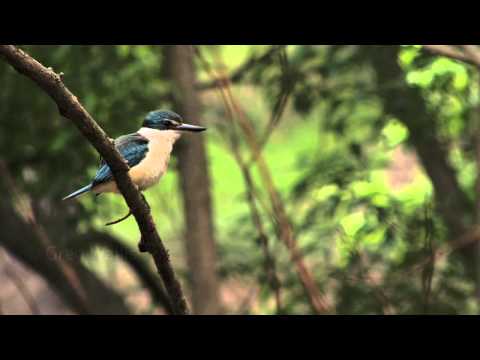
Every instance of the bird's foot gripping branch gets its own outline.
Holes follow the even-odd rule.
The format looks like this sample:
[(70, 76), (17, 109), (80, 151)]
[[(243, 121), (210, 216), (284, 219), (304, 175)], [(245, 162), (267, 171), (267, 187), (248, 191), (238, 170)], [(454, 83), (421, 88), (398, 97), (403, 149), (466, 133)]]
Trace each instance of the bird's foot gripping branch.
[(158, 233), (148, 206), (146, 202), (128, 174), (129, 166), (110, 139), (75, 97), (63, 83), (63, 76), (56, 74), (51, 68), (47, 68), (22, 50), (12, 45), (0, 45), (0, 56), (20, 73), (28, 77), (33, 81), (55, 101), (61, 115), (70, 120), (96, 149), (108, 165), (119, 191), (123, 196), (135, 218), (141, 234), (141, 242), (145, 246), (142, 248), (150, 253), (167, 290), (173, 314), (187, 314), (188, 310), (180, 284), (175, 275), (170, 262), (168, 253), (164, 246)]
[(104, 225), (109, 226), (117, 224), (125, 220), (131, 216), (132, 214), (131, 210), (129, 210), (129, 212), (124, 216), (119, 219), (118, 219), (114, 221), (109, 222)]

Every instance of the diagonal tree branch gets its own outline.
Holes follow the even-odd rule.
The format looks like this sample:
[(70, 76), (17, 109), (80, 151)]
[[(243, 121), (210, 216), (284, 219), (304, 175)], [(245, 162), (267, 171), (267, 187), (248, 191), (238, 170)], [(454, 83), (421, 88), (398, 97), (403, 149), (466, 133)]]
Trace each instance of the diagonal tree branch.
[(12, 45), (0, 45), (0, 56), (20, 73), (28, 77), (47, 93), (56, 103), (61, 115), (71, 120), (84, 136), (95, 148), (105, 160), (111, 169), (119, 189), (132, 212), (137, 222), (145, 248), (153, 257), (155, 264), (168, 292), (174, 314), (187, 314), (188, 310), (180, 284), (175, 275), (170, 262), (168, 253), (163, 244), (157, 231), (148, 205), (138, 190), (132, 182), (128, 173), (129, 168), (126, 162), (115, 148), (113, 142), (100, 127), (63, 83), (63, 73), (57, 74), (50, 68), (46, 67), (20, 49)]
[(462, 45), (462, 50), (463, 48), (464, 52), (468, 57), (476, 66), (480, 68), (480, 49), (475, 45)]
[[(254, 188), (255, 188), (250, 170), (240, 154), (239, 143), (239, 139), (234, 126), (232, 126), (232, 130), (228, 132), (228, 136), (230, 139), (230, 149), (236, 161), (239, 166), (243, 176), (245, 184), (247, 198), (250, 209), (251, 218), (257, 230), (259, 240), (264, 256), (264, 266), (268, 284), (275, 295), (276, 311), (278, 315), (282, 312), (282, 302), (281, 298), (279, 277), (276, 270), (276, 261), (269, 248), (269, 240), (261, 219), (260, 212), (257, 206)], [(229, 114), (229, 119), (233, 119), (233, 114)], [(227, 107), (227, 111), (232, 110)]]
[(473, 65), (480, 68), (480, 50), (472, 45), (463, 45), (464, 52), (450, 45), (422, 45), (423, 49), (433, 54), (446, 57)]

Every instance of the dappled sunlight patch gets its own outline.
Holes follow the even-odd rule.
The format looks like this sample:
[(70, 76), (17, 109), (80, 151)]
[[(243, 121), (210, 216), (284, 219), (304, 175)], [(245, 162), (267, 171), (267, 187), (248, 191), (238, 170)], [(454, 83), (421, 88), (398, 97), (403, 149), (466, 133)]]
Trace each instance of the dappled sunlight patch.
[(351, 187), (356, 197), (366, 197), (374, 194), (378, 192), (378, 188), (372, 183), (368, 181), (356, 181), (351, 184)]
[(387, 207), (389, 204), (389, 189), (385, 182), (385, 170), (374, 170), (369, 173), (370, 182), (365, 180), (352, 182), (349, 188), (353, 191), (354, 198), (362, 199), (366, 199), (374, 205), (381, 207)]
[(384, 183), (384, 174), (382, 170), (378, 171), (370, 171), (370, 181), (358, 181), (352, 182), (350, 186), (355, 196), (360, 198), (369, 197), (387, 192), (388, 190)]
[(412, 70), (407, 73), (407, 82), (412, 85), (416, 85), (425, 88), (429, 87), (437, 76), (447, 75), (447, 74), (452, 76), (452, 85), (455, 90), (462, 90), (468, 85), (469, 77), (465, 66), (447, 58), (437, 58), (430, 64), (421, 69)]
[(363, 237), (362, 241), (365, 245), (366, 249), (371, 250), (375, 250), (379, 249), (379, 245), (381, 245), (385, 239), (385, 235), (386, 229), (385, 227), (380, 225), (381, 224), (377, 224), (376, 228), (367, 234)]
[(387, 208), (390, 204), (391, 202), (389, 196), (388, 196), (385, 194), (376, 194), (372, 196), (371, 200), (372, 204), (380, 208)]
[(458, 178), (460, 183), (464, 189), (472, 189), (476, 180), (477, 176), (477, 171), (475, 162), (470, 157), (465, 155), (465, 154), (459, 146), (456, 146), (451, 149), (449, 156), (450, 160), (452, 164), (456, 169)]
[(335, 184), (329, 184), (327, 185), (321, 186), (321, 187), (312, 191), (313, 198), (317, 201), (324, 201), (335, 194), (339, 191), (339, 187)]
[(355, 235), (365, 223), (365, 218), (364, 211), (358, 210), (345, 216), (339, 222), (342, 228), (346, 235), (353, 238)]
[(431, 198), (433, 195), (433, 188), (430, 181), (427, 177), (423, 176), (419, 178), (419, 180), (406, 187), (395, 194), (396, 198), (404, 203), (405, 209), (411, 208), (412, 210), (424, 204), (425, 204), (425, 200)]
[(379, 224), (376, 216), (366, 212), (364, 209), (360, 209), (343, 217), (340, 222), (342, 232), (337, 243), (340, 255), (341, 261), (345, 261), (350, 256), (350, 252), (356, 249), (361, 249), (376, 250), (384, 242), (386, 227)]
[(395, 119), (390, 119), (387, 123), (383, 129), (381, 135), (385, 138), (387, 147), (392, 148), (404, 142), (408, 137), (408, 130), (402, 123)]
[(406, 66), (411, 64), (420, 53), (422, 51), (421, 49), (421, 45), (403, 45), (399, 55), (399, 60), (401, 65)]

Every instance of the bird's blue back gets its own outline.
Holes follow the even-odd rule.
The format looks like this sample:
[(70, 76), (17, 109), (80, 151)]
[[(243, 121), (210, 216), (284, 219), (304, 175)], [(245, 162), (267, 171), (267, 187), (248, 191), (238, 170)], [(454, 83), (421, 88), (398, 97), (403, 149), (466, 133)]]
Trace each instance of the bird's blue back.
[[(122, 156), (127, 162), (130, 167), (131, 168), (140, 163), (145, 157), (148, 151), (148, 144), (149, 140), (143, 136), (137, 133), (133, 133), (119, 137), (115, 141), (115, 146)], [(92, 186), (107, 182), (113, 179), (112, 173), (109, 167), (102, 158), (99, 168), (93, 181)]]

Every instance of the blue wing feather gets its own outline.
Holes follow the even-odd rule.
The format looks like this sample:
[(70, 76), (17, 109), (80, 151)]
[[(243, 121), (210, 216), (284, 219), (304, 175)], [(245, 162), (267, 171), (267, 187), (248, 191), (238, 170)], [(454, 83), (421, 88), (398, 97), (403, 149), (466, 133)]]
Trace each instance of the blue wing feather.
[[(115, 141), (115, 146), (120, 153), (127, 162), (130, 167), (133, 167), (142, 161), (145, 157), (148, 151), (148, 144), (149, 140), (143, 136), (137, 133), (133, 133), (119, 137)], [(113, 179), (113, 176), (109, 167), (103, 159), (92, 183), (92, 186), (107, 182)]]

